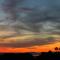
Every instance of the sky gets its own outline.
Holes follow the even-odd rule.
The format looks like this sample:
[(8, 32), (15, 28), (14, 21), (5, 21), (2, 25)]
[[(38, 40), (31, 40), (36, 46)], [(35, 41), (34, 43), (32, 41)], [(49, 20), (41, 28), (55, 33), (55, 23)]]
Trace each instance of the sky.
[[(60, 33), (60, 2), (59, 4), (60, 0), (0, 0), (0, 38), (2, 37), (3, 39), (0, 39), (0, 40), (1, 40), (5, 39), (4, 40), (3, 46), (6, 45), (8, 47), (8, 46), (17, 47), (25, 47), (24, 44), (28, 44), (28, 46), (31, 46), (36, 44), (38, 45), (42, 43), (44, 44), (48, 44), (50, 41), (48, 42), (49, 41), (44, 41), (44, 40), (36, 42), (34, 39), (35, 37), (32, 35), (35, 33), (46, 32), (50, 32), (54, 33), (52, 32)], [(10, 40), (13, 42), (17, 42), (13, 44), (13, 43), (7, 45), (5, 43), (8, 42), (10, 42)], [(21, 36), (21, 34), (33, 34), (31, 35)], [(51, 41), (53, 42), (55, 41), (53, 40)]]

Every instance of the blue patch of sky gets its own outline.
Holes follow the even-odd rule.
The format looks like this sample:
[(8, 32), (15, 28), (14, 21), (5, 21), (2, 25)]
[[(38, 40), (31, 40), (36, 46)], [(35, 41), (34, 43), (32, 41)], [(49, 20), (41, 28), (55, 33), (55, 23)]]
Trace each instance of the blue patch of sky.
[[(23, 0), (23, 2), (21, 3), (16, 4), (19, 5), (16, 7), (21, 7), (32, 8), (36, 8), (39, 7), (37, 8), (43, 7), (47, 7), (55, 5), (57, 6), (58, 5), (59, 7), (60, 3), (60, 0)], [(0, 10), (1, 14), (0, 12), (0, 16), (5, 16), (4, 12), (1, 11), (3, 10)], [(1, 5), (1, 4), (6, 0), (0, 0), (0, 7)], [(22, 15), (24, 15), (23, 13)]]

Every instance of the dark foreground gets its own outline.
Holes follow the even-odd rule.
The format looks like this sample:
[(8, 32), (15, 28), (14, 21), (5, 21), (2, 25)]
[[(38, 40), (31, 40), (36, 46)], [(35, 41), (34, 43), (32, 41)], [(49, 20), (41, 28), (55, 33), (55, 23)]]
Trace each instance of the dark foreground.
[(47, 59), (45, 60), (52, 60), (50, 59), (55, 60), (60, 60), (60, 52), (53, 52), (49, 51), (49, 52), (36, 53), (32, 52), (33, 53), (2, 53), (0, 54), (0, 58), (1, 60), (4, 59), (5, 60), (6, 59), (10, 60), (8, 59), (15, 60), (38, 60), (42, 59), (40, 60), (45, 59), (43, 60)]

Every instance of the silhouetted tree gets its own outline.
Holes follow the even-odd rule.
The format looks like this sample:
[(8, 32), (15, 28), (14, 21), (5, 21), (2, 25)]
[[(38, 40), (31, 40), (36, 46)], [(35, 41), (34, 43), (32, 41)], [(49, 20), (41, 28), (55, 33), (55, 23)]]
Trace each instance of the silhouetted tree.
[(56, 52), (58, 49), (59, 51), (58, 47), (55, 47)]
[(52, 52), (50, 49), (48, 52)]

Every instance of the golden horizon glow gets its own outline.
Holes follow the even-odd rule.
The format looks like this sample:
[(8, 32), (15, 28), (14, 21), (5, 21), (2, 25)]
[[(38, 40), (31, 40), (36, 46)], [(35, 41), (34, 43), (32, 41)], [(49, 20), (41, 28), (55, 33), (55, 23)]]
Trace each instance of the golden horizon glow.
[[(22, 48), (20, 47), (20, 48), (14, 48), (14, 47), (2, 47), (0, 46), (0, 52), (6, 52), (6, 53), (11, 53), (12, 52), (12, 53), (17, 53), (20, 52), (20, 53), (25, 53), (25, 52), (48, 52), (50, 49), (51, 51), (56, 51), (54, 50), (55, 47), (60, 47), (60, 42), (56, 42), (51, 44), (46, 44), (46, 45), (35, 45), (35, 46), (31, 46), (31, 47), (25, 47), (25, 48), (23, 47)], [(33, 39), (34, 37), (33, 35), (24, 35), (24, 36), (21, 36), (21, 35), (15, 36), (15, 37), (11, 37), (9, 38), (8, 37), (6, 39), (2, 39), (0, 38), (0, 40), (1, 40), (0, 43), (1, 43), (1, 41), (2, 41), (2, 43), (4, 42), (2, 40), (4, 40), (5, 43), (8, 43), (8, 42), (16, 42), (18, 40), (21, 42), (21, 41), (25, 41), (25, 40), (27, 41), (26, 39)], [(7, 33), (8, 35), (9, 33), (14, 33), (14, 32), (1, 32), (1, 34), (4, 34), (5, 33), (5, 34)], [(53, 35), (53, 37), (57, 37), (58, 38), (59, 35)], [(36, 37), (35, 37), (36, 38)]]
[(55, 52), (54, 48), (56, 47), (60, 47), (60, 42), (55, 42), (57, 43), (45, 45), (39, 46), (35, 46), (28, 48), (30, 47), (25, 48), (21, 47), (23, 48), (14, 48), (4, 47), (0, 47), (0, 52), (12, 53), (10, 52), (15, 53), (19, 53), (32, 52), (48, 52), (50, 50), (53, 52)]

